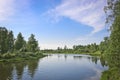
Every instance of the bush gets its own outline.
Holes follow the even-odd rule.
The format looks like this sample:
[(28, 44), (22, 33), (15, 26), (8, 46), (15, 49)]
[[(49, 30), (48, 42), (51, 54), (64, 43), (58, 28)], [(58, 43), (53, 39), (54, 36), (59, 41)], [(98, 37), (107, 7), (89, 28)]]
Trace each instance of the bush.
[(7, 59), (15, 57), (15, 54), (6, 53), (0, 56), (2, 57), (0, 58)]

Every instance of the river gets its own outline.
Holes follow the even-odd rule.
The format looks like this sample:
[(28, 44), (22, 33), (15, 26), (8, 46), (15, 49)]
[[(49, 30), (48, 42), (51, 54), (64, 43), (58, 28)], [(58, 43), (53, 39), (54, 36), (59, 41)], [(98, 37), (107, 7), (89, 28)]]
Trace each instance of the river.
[(100, 80), (100, 78), (102, 74), (102, 72), (108, 69), (108, 67), (109, 66), (105, 65), (105, 61), (99, 58), (100, 57), (95, 57), (87, 55), (73, 54), (47, 54), (49, 55), (45, 57), (38, 60), (32, 60), (21, 62), (9, 63), (11, 62), (0, 62), (0, 80)]

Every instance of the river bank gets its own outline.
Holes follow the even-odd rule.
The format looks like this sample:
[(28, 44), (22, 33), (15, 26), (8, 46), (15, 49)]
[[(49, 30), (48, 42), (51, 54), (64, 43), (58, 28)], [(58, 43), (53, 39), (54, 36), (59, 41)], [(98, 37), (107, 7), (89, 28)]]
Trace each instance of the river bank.
[(55, 52), (46, 52), (44, 53), (43, 51), (43, 54), (81, 54), (94, 56), (101, 56), (103, 54), (99, 51), (97, 51), (93, 53), (83, 53), (85, 52), (81, 53), (71, 53), (65, 52), (67, 53), (63, 52), (65, 53), (59, 52), (61, 53)]
[(39, 52), (34, 53), (32, 52), (17, 52), (15, 53), (10, 53), (0, 54), (0, 62), (15, 62), (27, 60), (31, 60), (38, 59), (46, 56)]

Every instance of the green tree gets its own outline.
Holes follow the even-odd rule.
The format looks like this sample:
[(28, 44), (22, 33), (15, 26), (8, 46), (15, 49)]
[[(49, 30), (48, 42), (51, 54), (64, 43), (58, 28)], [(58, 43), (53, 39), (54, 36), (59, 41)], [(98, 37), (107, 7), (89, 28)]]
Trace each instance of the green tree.
[(11, 30), (8, 34), (7, 41), (8, 39), (7, 43), (8, 42), (7, 46), (8, 44), (8, 52), (13, 52), (14, 48), (14, 36), (12, 31)]
[(2, 54), (7, 52), (8, 48), (7, 42), (7, 38), (8, 30), (4, 27), (0, 27), (0, 53), (2, 53)]
[(101, 42), (99, 46), (99, 49), (101, 53), (109, 52), (106, 50), (108, 50), (109, 44), (109, 37), (104, 37), (104, 41)]
[(108, 70), (103, 72), (101, 79), (102, 80), (120, 80), (120, 0), (107, 0), (108, 2), (108, 6), (106, 8), (106, 13), (108, 14), (107, 17), (107, 24), (109, 25), (111, 33), (109, 38), (109, 42), (108, 42), (109, 44), (108, 49), (108, 53), (110, 54), (104, 54), (106, 55), (105, 57), (107, 61), (107, 63), (109, 67), (109, 68)]
[(22, 50), (26, 45), (26, 40), (25, 42), (23, 35), (22, 37), (22, 33), (19, 33), (15, 42), (15, 48), (14, 46), (15, 50), (19, 51), (23, 51)]
[(32, 33), (28, 40), (27, 46), (27, 50), (30, 52), (35, 52), (39, 50), (38, 43), (38, 41), (36, 40), (34, 35)]
[(106, 21), (107, 23), (110, 27), (111, 35), (110, 36), (109, 51), (108, 49), (109, 53), (120, 53), (120, 0), (108, 0), (108, 6), (105, 7), (105, 11), (107, 15), (107, 20)]
[[(110, 41), (110, 52), (113, 53), (120, 53), (120, 14), (116, 16), (115, 19), (114, 23), (113, 24), (113, 28), (111, 32)], [(120, 9), (120, 6), (119, 7)]]

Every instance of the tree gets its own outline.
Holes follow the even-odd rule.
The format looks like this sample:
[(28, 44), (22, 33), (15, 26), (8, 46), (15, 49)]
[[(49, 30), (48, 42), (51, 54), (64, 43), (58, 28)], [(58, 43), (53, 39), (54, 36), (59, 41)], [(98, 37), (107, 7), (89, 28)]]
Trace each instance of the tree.
[(31, 52), (35, 52), (39, 50), (38, 43), (38, 41), (36, 40), (34, 35), (32, 33), (28, 40), (27, 46), (27, 50)]
[(12, 31), (11, 30), (8, 34), (7, 41), (8, 39), (7, 43), (8, 41), (7, 46), (8, 44), (8, 52), (13, 52), (14, 48), (14, 36)]
[(23, 35), (22, 37), (22, 33), (19, 33), (15, 42), (15, 50), (20, 51), (22, 50), (20, 49), (23, 49), (26, 45), (26, 40), (25, 42)]
[(7, 38), (8, 30), (4, 27), (0, 27), (0, 53), (2, 53), (2, 54), (7, 52), (8, 48), (7, 42)]
[(109, 53), (120, 53), (120, 0), (108, 0), (108, 6), (106, 8), (106, 13), (108, 14), (107, 17), (107, 24), (108, 24), (112, 25), (110, 27), (111, 32), (110, 39), (110, 44), (109, 42), (110, 46), (109, 44), (109, 51), (108, 49)]
[(104, 37), (104, 41), (101, 42), (99, 46), (99, 49), (101, 53), (103, 53), (108, 52), (109, 42), (109, 37)]
[(12, 31), (8, 31), (5, 27), (0, 27), (0, 53), (4, 53), (11, 52), (13, 51), (14, 41), (14, 36)]
[(65, 44), (64, 49), (65, 50), (67, 50), (67, 46)]
[[(118, 17), (116, 18), (118, 19), (116, 19), (114, 24), (113, 25), (114, 27), (111, 33), (110, 40), (110, 49), (111, 53), (120, 53), (120, 22), (119, 24), (120, 20), (120, 16)], [(119, 21), (119, 22), (118, 23), (118, 21)]]

